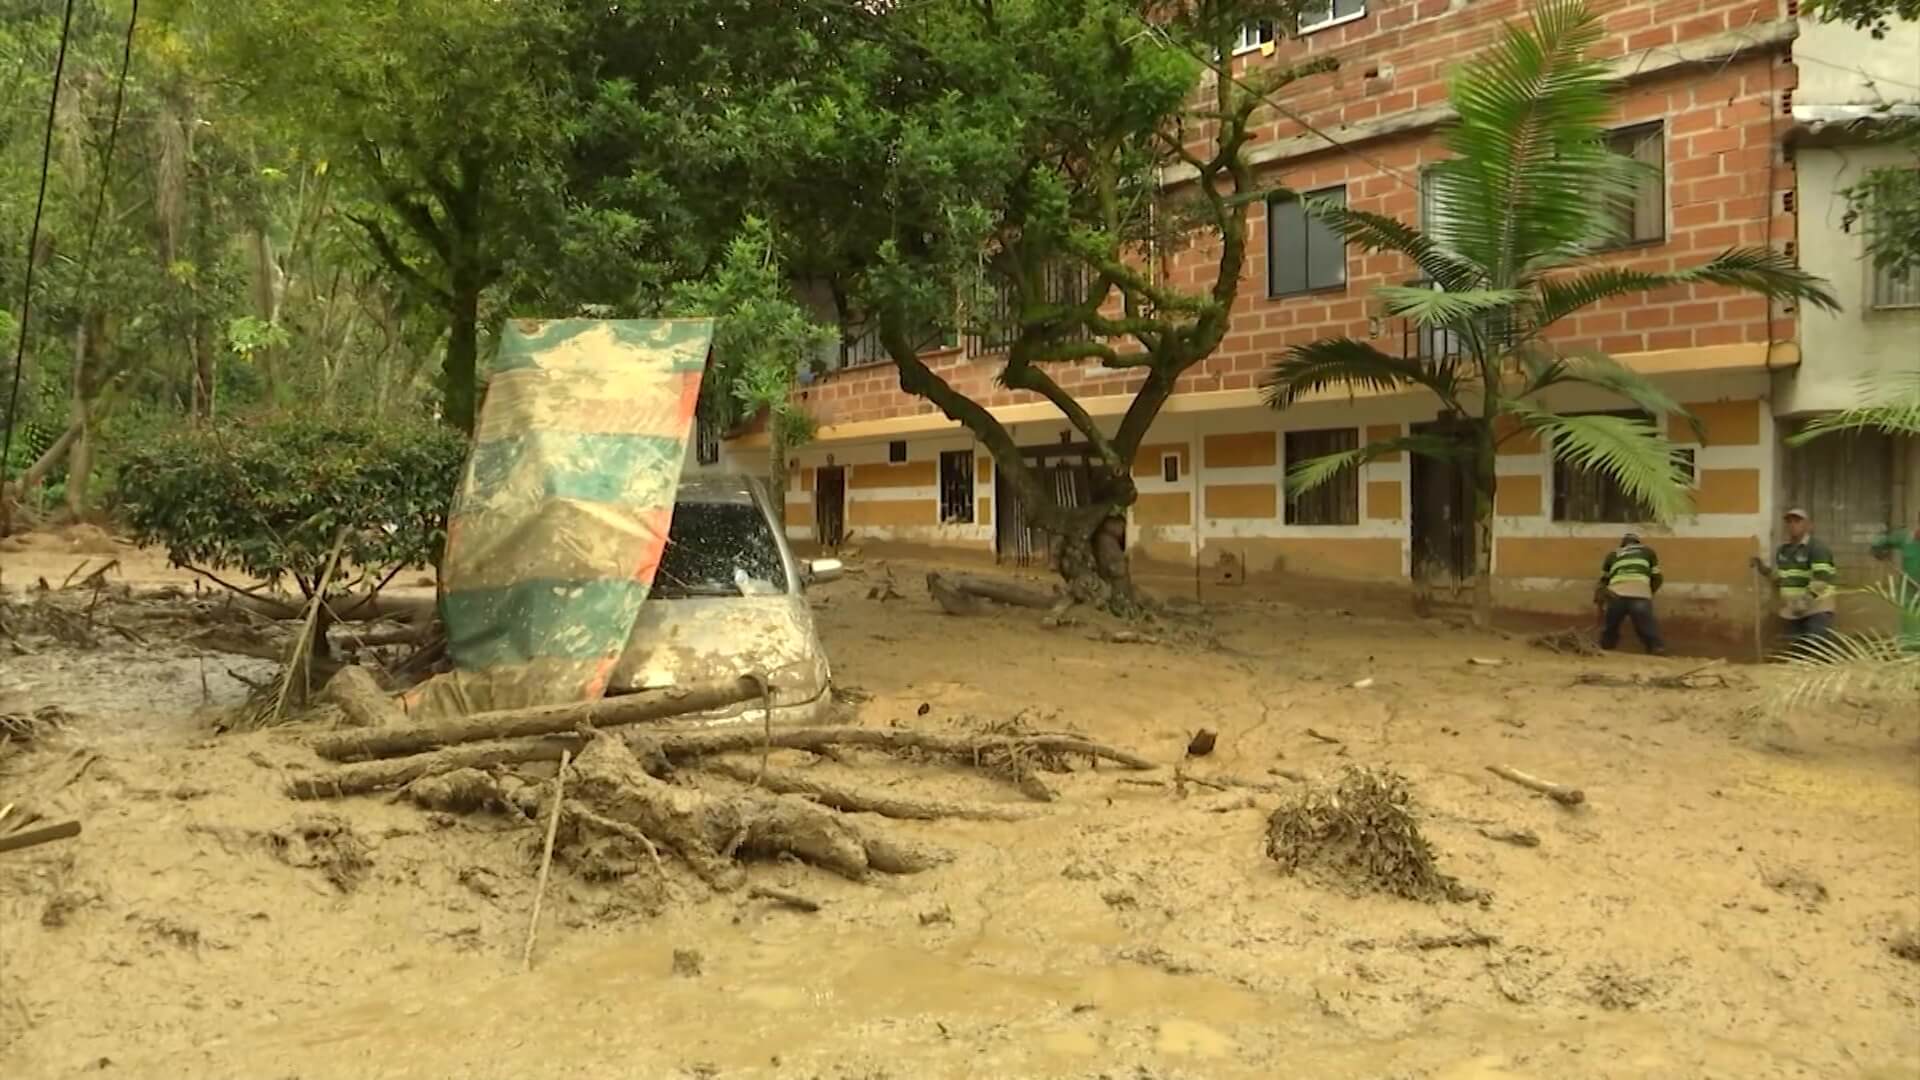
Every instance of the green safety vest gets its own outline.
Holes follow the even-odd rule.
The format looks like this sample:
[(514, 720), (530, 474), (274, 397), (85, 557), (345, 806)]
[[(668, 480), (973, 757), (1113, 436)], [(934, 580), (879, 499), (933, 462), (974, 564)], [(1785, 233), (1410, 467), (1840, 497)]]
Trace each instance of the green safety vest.
[(1782, 543), (1777, 549), (1775, 559), (1775, 576), (1783, 617), (1792, 618), (1834, 610), (1833, 585), (1836, 569), (1831, 551), (1816, 539), (1810, 537), (1803, 541)]
[(1657, 554), (1648, 546), (1636, 543), (1622, 546), (1609, 554), (1603, 563), (1601, 584), (1616, 596), (1649, 597), (1661, 577)]

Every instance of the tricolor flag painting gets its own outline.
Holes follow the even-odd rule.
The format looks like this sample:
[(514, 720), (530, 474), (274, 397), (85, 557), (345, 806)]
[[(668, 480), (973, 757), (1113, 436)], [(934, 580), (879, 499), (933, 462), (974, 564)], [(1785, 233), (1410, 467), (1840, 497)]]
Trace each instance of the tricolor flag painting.
[(436, 717), (601, 698), (653, 582), (666, 540), (713, 329), (711, 320), (567, 320), (509, 322), (479, 415), (473, 447), (450, 514), (441, 606), (454, 672), (434, 678), (406, 696), (409, 713)]

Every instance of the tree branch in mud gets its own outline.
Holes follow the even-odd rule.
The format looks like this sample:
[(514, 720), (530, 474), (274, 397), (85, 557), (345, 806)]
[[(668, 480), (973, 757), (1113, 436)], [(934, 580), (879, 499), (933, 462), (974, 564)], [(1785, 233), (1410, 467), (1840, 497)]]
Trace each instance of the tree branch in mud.
[(845, 812), (864, 812), (895, 819), (912, 820), (952, 819), (1002, 821), (1023, 820), (1033, 816), (1030, 808), (1017, 806), (971, 805), (864, 791), (790, 773), (770, 770), (761, 775), (758, 769), (726, 761), (706, 761), (699, 764), (699, 769), (748, 785), (755, 784), (777, 794), (799, 794), (825, 807)]
[[(630, 736), (634, 750), (644, 758), (670, 760), (772, 748), (819, 752), (835, 747), (863, 747), (891, 752), (926, 752), (976, 767), (992, 769), (1017, 755), (1038, 753), (1082, 755), (1137, 770), (1152, 770), (1158, 765), (1128, 751), (1068, 735), (952, 735), (896, 729), (829, 727), (771, 731), (741, 730), (675, 732), (643, 731)], [(286, 794), (297, 799), (320, 799), (356, 795), (403, 786), (419, 778), (463, 768), (484, 768), (560, 759), (563, 752), (584, 752), (585, 736), (555, 733), (541, 738), (454, 745), (435, 752), (349, 765), (289, 780)]]
[(1051, 611), (1063, 610), (1072, 603), (1072, 598), (1058, 592), (1046, 592), (1011, 582), (935, 571), (927, 575), (928, 590), (949, 614), (969, 614), (968, 603), (975, 597), (1007, 605)]
[(402, 728), (345, 732), (323, 738), (313, 747), (322, 757), (338, 761), (398, 757), (465, 743), (563, 733), (585, 725), (601, 728), (660, 720), (722, 708), (763, 696), (765, 684), (757, 677), (676, 687), (653, 693), (610, 698), (582, 703), (483, 713), (450, 721)]

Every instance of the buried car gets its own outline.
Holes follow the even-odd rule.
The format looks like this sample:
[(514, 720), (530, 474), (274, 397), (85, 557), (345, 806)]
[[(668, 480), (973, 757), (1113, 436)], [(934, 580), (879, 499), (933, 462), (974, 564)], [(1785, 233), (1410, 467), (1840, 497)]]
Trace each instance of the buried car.
[[(609, 684), (607, 694), (642, 694), (678, 686), (757, 675), (767, 680), (774, 723), (801, 724), (819, 721), (831, 704), (831, 668), (803, 591), (805, 585), (838, 577), (842, 565), (836, 560), (797, 561), (778, 526), (763, 485), (745, 476), (684, 478), (677, 493), (670, 530), (652, 588)], [(766, 702), (750, 702), (684, 719), (704, 724), (763, 720)]]

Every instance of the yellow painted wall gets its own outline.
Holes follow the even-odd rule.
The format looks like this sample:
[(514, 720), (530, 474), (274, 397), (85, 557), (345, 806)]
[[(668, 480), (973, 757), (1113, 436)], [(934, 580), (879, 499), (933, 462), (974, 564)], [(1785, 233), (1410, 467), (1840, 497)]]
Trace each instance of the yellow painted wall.
[(938, 502), (931, 499), (859, 499), (848, 502), (846, 510), (849, 524), (855, 526), (905, 526), (938, 524)]
[(1191, 471), (1187, 458), (1188, 448), (1185, 444), (1171, 443), (1142, 445), (1136, 454), (1132, 464), (1132, 473), (1136, 476), (1160, 476), (1162, 471), (1162, 460), (1165, 455), (1172, 454), (1178, 458), (1180, 475), (1185, 476)]
[(1208, 468), (1263, 467), (1277, 464), (1277, 434), (1270, 432), (1206, 435), (1203, 444), (1203, 460)]
[[(1686, 408), (1700, 420), (1706, 432), (1706, 446), (1754, 446), (1759, 444), (1762, 403), (1756, 400), (1684, 403)], [(1697, 441), (1692, 426), (1680, 417), (1670, 416), (1668, 420), (1668, 438), (1675, 442), (1690, 443)]]
[(1204, 565), (1213, 565), (1224, 552), (1242, 561), (1251, 582), (1257, 575), (1284, 573), (1348, 579), (1400, 579), (1402, 542), (1396, 538), (1252, 538), (1224, 539), (1206, 541), (1201, 556)]
[[(1657, 551), (1666, 581), (1709, 584), (1744, 584), (1753, 573), (1746, 561), (1760, 550), (1753, 537), (1645, 537), (1645, 541)], [(1602, 560), (1617, 545), (1617, 538), (1519, 538), (1496, 538), (1496, 576), (1504, 578), (1580, 578), (1589, 566), (1596, 581)]]
[(1138, 495), (1133, 507), (1133, 517), (1136, 524), (1144, 526), (1187, 525), (1191, 523), (1191, 508), (1189, 495), (1185, 492), (1155, 492)]
[(1277, 487), (1273, 484), (1220, 484), (1206, 486), (1204, 495), (1205, 517), (1219, 519), (1237, 519), (1270, 520), (1278, 516)]
[[(1384, 441), (1399, 437), (1404, 433), (1402, 425), (1396, 424), (1385, 424), (1381, 425), (1368, 425), (1365, 430), (1365, 442), (1370, 443)], [(1402, 452), (1396, 451), (1373, 459), (1378, 462), (1389, 463), (1401, 461)]]
[(1503, 475), (1498, 477), (1495, 493), (1495, 512), (1499, 515), (1522, 516), (1539, 516), (1543, 506), (1542, 479), (1539, 475)]
[(1760, 471), (1756, 469), (1702, 469), (1699, 474), (1699, 485), (1694, 494), (1695, 511), (1704, 514), (1754, 514), (1760, 511)]
[(848, 484), (855, 489), (867, 489), (891, 487), (924, 487), (935, 486), (938, 482), (937, 465), (933, 460), (895, 464), (858, 464), (850, 467)]
[(1369, 520), (1398, 520), (1401, 516), (1402, 508), (1401, 485), (1399, 481), (1390, 480), (1386, 481), (1369, 481), (1366, 486), (1366, 515)]

